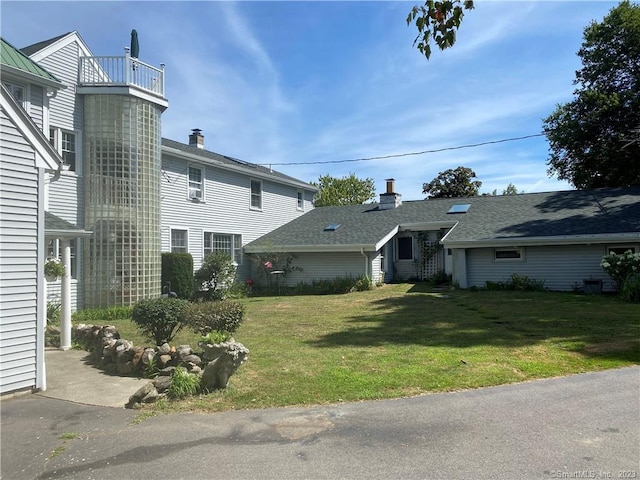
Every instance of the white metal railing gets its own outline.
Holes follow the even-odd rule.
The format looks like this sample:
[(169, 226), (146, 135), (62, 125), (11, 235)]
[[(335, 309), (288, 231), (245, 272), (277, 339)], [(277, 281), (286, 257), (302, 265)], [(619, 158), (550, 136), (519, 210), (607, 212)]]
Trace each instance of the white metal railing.
[(164, 64), (161, 64), (161, 68), (156, 68), (128, 55), (122, 56), (106, 56), (80, 57), (78, 80), (79, 86), (135, 86), (152, 93), (164, 97)]

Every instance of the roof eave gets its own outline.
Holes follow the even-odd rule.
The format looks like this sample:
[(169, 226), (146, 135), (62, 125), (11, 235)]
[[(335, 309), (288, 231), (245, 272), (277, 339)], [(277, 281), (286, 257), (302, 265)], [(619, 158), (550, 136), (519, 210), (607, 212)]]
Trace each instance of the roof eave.
[(636, 242), (640, 241), (640, 232), (622, 232), (621, 233), (578, 235), (548, 236), (532, 237), (512, 237), (504, 238), (484, 239), (473, 241), (468, 240), (456, 241), (447, 241), (446, 237), (441, 240), (442, 244), (447, 248), (484, 248), (488, 247), (521, 246), (548, 246), (562, 245), (616, 243), (631, 242)]
[(257, 253), (279, 253), (283, 252), (288, 253), (311, 253), (346, 252), (377, 251), (378, 249), (375, 244), (350, 244), (346, 245), (283, 245), (277, 246), (271, 245), (244, 246), (244, 252), (248, 254)]
[(61, 82), (62, 81), (49, 79), (31, 72), (26, 71), (10, 65), (2, 64), (3, 76), (9, 75), (29, 83), (62, 90), (68, 87)]

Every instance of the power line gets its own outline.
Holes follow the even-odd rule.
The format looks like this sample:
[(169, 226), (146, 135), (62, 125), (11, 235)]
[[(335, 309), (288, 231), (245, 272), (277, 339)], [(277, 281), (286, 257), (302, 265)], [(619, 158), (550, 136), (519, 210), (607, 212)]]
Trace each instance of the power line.
[(446, 151), (457, 150), (468, 148), (472, 148), (486, 145), (502, 143), (532, 138), (546, 135), (543, 133), (535, 134), (523, 136), (471, 144), (462, 145), (422, 151), (371, 157), (352, 159), (325, 161), (303, 162), (288, 162), (280, 163), (258, 164), (259, 165), (277, 166), (292, 165), (305, 165), (328, 164), (333, 164), (368, 161), (409, 156), (413, 156)]

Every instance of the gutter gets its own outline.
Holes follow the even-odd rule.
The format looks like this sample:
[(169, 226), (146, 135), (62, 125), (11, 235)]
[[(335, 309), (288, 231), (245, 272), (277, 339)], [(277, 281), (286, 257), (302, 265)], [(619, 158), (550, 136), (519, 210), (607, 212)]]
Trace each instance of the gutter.
[(612, 242), (640, 242), (640, 232), (631, 232), (629, 233), (601, 234), (591, 235), (572, 235), (556, 236), (534, 237), (517, 237), (503, 238), (485, 239), (474, 241), (446, 241), (448, 234), (440, 241), (447, 248), (480, 248), (500, 246), (540, 246), (553, 245), (598, 244)]

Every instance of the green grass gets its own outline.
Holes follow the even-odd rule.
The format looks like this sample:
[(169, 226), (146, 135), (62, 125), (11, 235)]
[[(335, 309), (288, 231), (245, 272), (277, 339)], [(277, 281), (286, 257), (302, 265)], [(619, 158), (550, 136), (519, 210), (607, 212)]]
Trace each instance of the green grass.
[[(247, 318), (234, 337), (250, 349), (249, 359), (231, 379), (227, 389), (177, 402), (164, 402), (159, 410), (191, 410), (212, 411), (292, 405), (306, 405), (398, 397), (487, 386), (640, 364), (640, 307), (636, 304), (626, 303), (613, 296), (589, 296), (567, 293), (499, 291), (454, 291), (442, 293), (430, 291), (427, 284), (396, 284), (346, 295), (266, 297), (255, 297), (242, 300), (247, 309)], [(146, 344), (127, 320), (111, 321), (124, 336), (138, 345)], [(182, 331), (173, 343), (195, 345), (198, 337), (189, 331)]]

